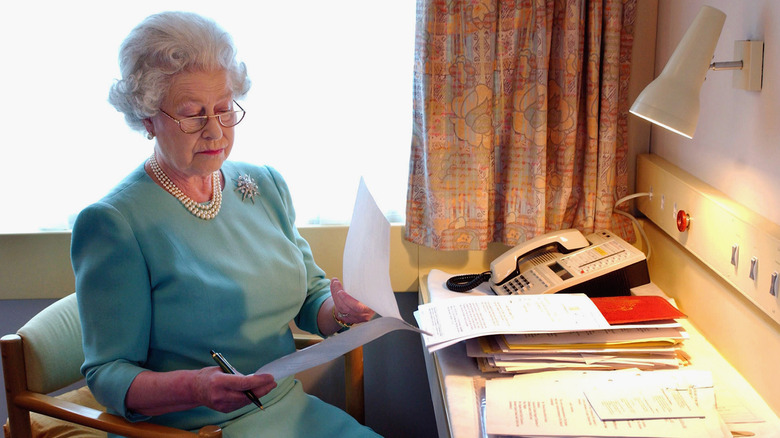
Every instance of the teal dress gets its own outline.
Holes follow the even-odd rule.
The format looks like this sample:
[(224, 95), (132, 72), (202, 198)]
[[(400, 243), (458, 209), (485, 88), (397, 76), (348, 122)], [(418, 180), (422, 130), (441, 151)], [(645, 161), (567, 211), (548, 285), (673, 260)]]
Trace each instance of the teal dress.
[[(224, 437), (299, 436), (377, 436), (340, 410), (302, 392), (300, 382), (288, 377), (279, 381), (277, 387), (261, 399), (266, 409), (260, 411), (252, 404), (231, 413), (222, 413), (203, 407), (151, 417), (130, 413), (123, 402), (133, 379), (143, 370), (166, 371), (214, 366), (209, 350), (222, 352), (242, 374), (252, 373), (264, 364), (294, 351), (295, 347), (289, 323), (292, 319), (303, 330), (319, 334), (316, 317), (321, 304), (330, 296), (330, 283), (313, 259), (309, 245), (297, 232), (291, 197), (281, 176), (274, 169), (226, 161), (222, 168), (225, 181), (221, 211), (214, 219), (206, 221), (193, 216), (178, 200), (154, 183), (141, 165), (103, 199), (81, 211), (73, 227), (71, 253), (83, 333), (85, 361), (81, 369), (95, 398), (111, 412), (133, 421), (141, 420), (193, 431), (205, 425), (222, 425)], [(248, 174), (257, 185), (257, 193), (238, 190), (237, 179)]]

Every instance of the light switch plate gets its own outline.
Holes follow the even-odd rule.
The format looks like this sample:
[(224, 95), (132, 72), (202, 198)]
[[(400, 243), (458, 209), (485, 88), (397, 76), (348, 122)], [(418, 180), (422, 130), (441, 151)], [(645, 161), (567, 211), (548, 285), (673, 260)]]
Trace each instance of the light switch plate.
[[(737, 203), (712, 187), (656, 155), (644, 154), (637, 157), (636, 192), (653, 192), (652, 200), (647, 197), (636, 198), (638, 209), (660, 228), (743, 294), (776, 322), (780, 324), (780, 298), (771, 294), (773, 273), (780, 271), (780, 226)], [(691, 227), (685, 232), (678, 231), (675, 218), (661, 207), (660, 202), (662, 198), (691, 215)], [(737, 264), (732, 264), (732, 248), (738, 244)], [(751, 261), (755, 257), (755, 280), (751, 279)]]

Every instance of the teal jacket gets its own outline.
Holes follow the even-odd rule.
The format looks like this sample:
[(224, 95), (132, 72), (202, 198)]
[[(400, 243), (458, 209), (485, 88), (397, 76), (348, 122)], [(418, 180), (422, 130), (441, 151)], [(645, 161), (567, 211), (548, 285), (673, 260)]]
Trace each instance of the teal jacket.
[[(264, 364), (295, 350), (289, 323), (293, 319), (300, 328), (318, 334), (317, 311), (330, 294), (330, 282), (314, 261), (308, 244), (297, 232), (291, 197), (281, 176), (274, 169), (226, 161), (222, 168), (225, 181), (222, 208), (216, 218), (208, 221), (196, 218), (180, 202), (154, 183), (141, 165), (104, 198), (80, 212), (73, 229), (71, 252), (83, 330), (85, 361), (81, 370), (97, 399), (111, 411), (132, 420), (146, 420), (185, 429), (195, 429), (207, 424), (222, 424), (253, 409), (254, 404), (225, 415), (204, 407), (150, 418), (130, 413), (124, 405), (126, 392), (136, 375), (145, 370), (164, 371), (214, 366), (209, 350), (221, 351), (241, 373), (252, 373)], [(292, 377), (278, 382), (279, 386), (261, 399), (265, 406), (274, 404), (294, 386)], [(251, 199), (238, 190), (237, 179), (247, 174), (258, 184), (258, 194)]]

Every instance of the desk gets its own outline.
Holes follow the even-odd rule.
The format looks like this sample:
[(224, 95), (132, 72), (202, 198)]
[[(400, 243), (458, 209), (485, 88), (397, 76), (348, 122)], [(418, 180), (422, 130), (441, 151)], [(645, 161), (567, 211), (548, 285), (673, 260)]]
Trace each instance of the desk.
[[(467, 357), (464, 342), (457, 344), (430, 354), (426, 350), (424, 355), (439, 436), (441, 438), (480, 438), (487, 437), (481, 415), (485, 411), (478, 406), (482, 398), (476, 395), (480, 387), (484, 389), (484, 380), (497, 377), (507, 377), (507, 374), (489, 373), (482, 373), (472, 358)], [(738, 394), (744, 405), (765, 422), (734, 425), (731, 429), (755, 433), (756, 438), (780, 437), (780, 420), (750, 385), (687, 320), (681, 320), (683, 325), (690, 335), (690, 339), (685, 342), (684, 349), (691, 357), (690, 369), (710, 370), (712, 374), (716, 389), (716, 397), (719, 391), (728, 390), (730, 394)], [(427, 285), (427, 274), (420, 277), (420, 303), (430, 303), (430, 298)], [(658, 295), (663, 293), (656, 288)]]

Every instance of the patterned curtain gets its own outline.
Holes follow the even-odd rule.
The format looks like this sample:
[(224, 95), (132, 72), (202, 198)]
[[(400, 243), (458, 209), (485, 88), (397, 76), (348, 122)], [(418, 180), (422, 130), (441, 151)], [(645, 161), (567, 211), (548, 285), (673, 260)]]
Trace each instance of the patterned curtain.
[(414, 121), (406, 220), (406, 238), (415, 243), (441, 250), (485, 249), (490, 241), (514, 245), (552, 230), (575, 228), (587, 233), (597, 229), (610, 229), (632, 242), (635, 238), (629, 220), (612, 212), (616, 200), (627, 194), (627, 94), (636, 0), (418, 0), (414, 84)]

